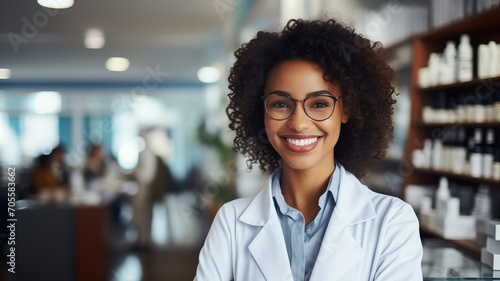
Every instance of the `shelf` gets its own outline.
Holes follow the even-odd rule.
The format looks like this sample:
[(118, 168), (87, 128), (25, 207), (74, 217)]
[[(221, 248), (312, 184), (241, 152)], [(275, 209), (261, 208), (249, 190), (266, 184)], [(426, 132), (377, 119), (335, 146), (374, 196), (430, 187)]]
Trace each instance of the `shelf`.
[(462, 250), (475, 257), (476, 258), (480, 259), (481, 253), (481, 248), (474, 243), (474, 241), (470, 240), (455, 240), (447, 239), (443, 238), (440, 234), (431, 229), (427, 226), (424, 224), (420, 224), (420, 230), (422, 233), (448, 241)]
[(386, 51), (387, 52), (392, 52), (397, 50), (402, 47), (406, 45), (411, 45), (414, 39), (414, 38), (413, 34), (402, 39), (392, 43), (386, 46), (384, 46), (384, 48)]
[(466, 175), (458, 174), (452, 172), (440, 170), (439, 170), (417, 168), (414, 170), (421, 173), (425, 173), (430, 175), (439, 176), (443, 176), (454, 179), (466, 181), (479, 183), (480, 184), (484, 184), (492, 186), (500, 186), (500, 180), (497, 180), (485, 178), (478, 178)]
[[(408, 132), (404, 159), (412, 159), (412, 153), (417, 149), (421, 149), (423, 140), (430, 137), (436, 128), (465, 127), (470, 128), (481, 127), (500, 128), (500, 122), (474, 123), (422, 123), (422, 110), (425, 105), (425, 99), (443, 92), (448, 96), (464, 94), (475, 95), (479, 98), (493, 93), (499, 89), (500, 83), (500, 77), (481, 79), (477, 77), (470, 81), (423, 88), (418, 85), (418, 69), (427, 66), (429, 57), (432, 52), (442, 52), (446, 46), (446, 42), (450, 40), (458, 43), (462, 34), (469, 34), (470, 42), (474, 49), (474, 63), (477, 59), (477, 46), (491, 41), (500, 42), (500, 6), (487, 11), (459, 20), (454, 21), (434, 29), (414, 35), (413, 45), (410, 93), (410, 124)], [(419, 185), (430, 184), (436, 185), (439, 177), (444, 176), (460, 182), (475, 184), (484, 184), (492, 186), (490, 195), (500, 192), (500, 180), (473, 177), (468, 175), (458, 174), (448, 171), (416, 168), (412, 171), (411, 164), (404, 178), (402, 190), (403, 195), (407, 186), (415, 184)], [(475, 257), (480, 258), (480, 247), (469, 240), (450, 240), (443, 238), (440, 234), (424, 225), (420, 225), (421, 234), (445, 240)], [(492, 195), (492, 206), (498, 206), (498, 197)], [(500, 209), (494, 208), (494, 216), (500, 216)], [(397, 43), (392, 48), (396, 49), (405, 45), (401, 43)], [(397, 50), (391, 50), (394, 54)], [(457, 188), (463, 188), (460, 184)]]
[(495, 128), (500, 127), (500, 122), (492, 122), (472, 123), (433, 123), (415, 122), (415, 126), (425, 128), (447, 127), (461, 127), (474, 128), (478, 127), (485, 128)]
[(465, 82), (461, 82), (445, 85), (440, 85), (431, 87), (423, 88), (418, 88), (419, 93), (427, 93), (446, 90), (451, 90), (458, 89), (475, 86), (484, 84), (487, 88), (489, 83), (496, 83), (489, 86), (492, 88), (497, 88), (500, 82), (500, 77), (493, 77), (491, 78), (487, 78), (483, 79), (475, 78), (473, 80)]
[(500, 7), (497, 7), (466, 18), (461, 20), (451, 22), (447, 24), (416, 35), (426, 41), (437, 40), (448, 40), (452, 38), (458, 38), (462, 34), (494, 33), (497, 32), (500, 25), (500, 21), (498, 18), (500, 11)]

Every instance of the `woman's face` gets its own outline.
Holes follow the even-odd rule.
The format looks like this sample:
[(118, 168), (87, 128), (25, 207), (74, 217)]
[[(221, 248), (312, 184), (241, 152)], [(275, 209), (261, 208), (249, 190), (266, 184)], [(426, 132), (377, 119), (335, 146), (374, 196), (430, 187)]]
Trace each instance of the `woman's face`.
[[(298, 170), (305, 170), (317, 167), (329, 169), (334, 169), (334, 147), (338, 141), (341, 124), (348, 121), (348, 116), (344, 112), (342, 98), (336, 102), (334, 111), (330, 118), (323, 121), (315, 121), (308, 117), (304, 111), (303, 102), (299, 101), (295, 102), (295, 110), (289, 118), (281, 121), (273, 119), (264, 111), (266, 132), (271, 144), (281, 157), (283, 165)], [(268, 75), (265, 87), (264, 94), (268, 95), (278, 93), (289, 95), (292, 99), (303, 100), (312, 95), (320, 93), (337, 97), (343, 96), (340, 89), (337, 85), (323, 79), (324, 71), (314, 63), (302, 60), (289, 60), (281, 63), (272, 68)]]

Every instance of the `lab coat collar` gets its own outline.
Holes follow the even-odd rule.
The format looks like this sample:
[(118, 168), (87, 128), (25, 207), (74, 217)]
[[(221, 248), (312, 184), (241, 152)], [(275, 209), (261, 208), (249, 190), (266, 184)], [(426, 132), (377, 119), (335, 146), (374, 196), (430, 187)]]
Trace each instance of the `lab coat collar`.
[[(311, 276), (311, 280), (336, 280), (347, 271), (364, 255), (364, 251), (353, 237), (348, 227), (360, 223), (373, 219), (376, 215), (373, 204), (370, 199), (370, 191), (358, 181), (356, 177), (339, 165), (340, 171), (340, 183), (337, 203), (331, 217), (314, 267)], [(266, 186), (262, 191), (258, 193), (238, 220), (244, 223), (255, 226), (262, 226), (262, 228), (250, 244), (249, 249), (267, 280), (293, 280), (280, 223), (273, 203), (271, 189), (274, 172), (270, 177)], [(269, 258), (271, 253), (273, 257), (271, 263)]]
[[(345, 170), (343, 166), (339, 164), (338, 166), (340, 174), (339, 191), (334, 212), (338, 212), (346, 226), (352, 225), (366, 221), (375, 217), (375, 210), (369, 196), (369, 190), (363, 185), (359, 181), (356, 177), (349, 172)], [(257, 226), (263, 226), (270, 220), (271, 216), (276, 215), (276, 211), (272, 197), (272, 180), (276, 171), (269, 178), (266, 187), (258, 193), (240, 217), (239, 220), (247, 224)]]

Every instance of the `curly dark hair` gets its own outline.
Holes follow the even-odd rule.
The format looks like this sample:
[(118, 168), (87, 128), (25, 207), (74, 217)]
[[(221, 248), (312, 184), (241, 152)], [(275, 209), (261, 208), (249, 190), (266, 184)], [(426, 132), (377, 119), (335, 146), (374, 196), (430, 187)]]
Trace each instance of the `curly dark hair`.
[(280, 62), (296, 59), (303, 59), (319, 65), (324, 70), (324, 79), (338, 85), (342, 89), (344, 108), (350, 117), (348, 122), (342, 125), (339, 139), (334, 149), (335, 160), (356, 176), (362, 178), (376, 165), (382, 162), (393, 135), (394, 126), (392, 120), (395, 90), (392, 84), (395, 74), (394, 70), (387, 65), (385, 53), (380, 42), (373, 43), (368, 39), (356, 33), (354, 29), (346, 26), (333, 19), (309, 21), (298, 19), (289, 21), (281, 33), (260, 31), (255, 38), (244, 44), (235, 53), (236, 61), (231, 69), (229, 77), (230, 102), (226, 111), (230, 121), (229, 128), (236, 133), (233, 150), (248, 156), (247, 164), (249, 169), (257, 162), (263, 172), (272, 172), (281, 166), (281, 158), (271, 145), (267, 137), (264, 125), (264, 111), (262, 102), (260, 97), (264, 95), (264, 89), (269, 71)]

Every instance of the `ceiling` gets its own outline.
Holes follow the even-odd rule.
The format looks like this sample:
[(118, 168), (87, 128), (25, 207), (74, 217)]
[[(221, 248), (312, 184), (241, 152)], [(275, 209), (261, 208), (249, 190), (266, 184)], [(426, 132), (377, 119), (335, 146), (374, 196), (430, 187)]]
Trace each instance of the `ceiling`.
[[(61, 10), (53, 10), (42, 7), (34, 0), (0, 0), (0, 68), (11, 68), (11, 79), (0, 81), (0, 89), (44, 88), (71, 87), (76, 89), (126, 87), (142, 84), (144, 80), (153, 77), (159, 86), (202, 86), (195, 75), (200, 67), (217, 64), (227, 73), (234, 52), (242, 42), (248, 40), (260, 29), (271, 29), (280, 26), (280, 0), (76, 0), (73, 7)], [(335, 11), (348, 20), (360, 6), (372, 8), (373, 3), (379, 4), (387, 0), (293, 0), (300, 2), (306, 9), (315, 5), (316, 11), (310, 10), (311, 14)], [(106, 43), (102, 49), (85, 49), (84, 44), (84, 34), (90, 28), (99, 28), (105, 33)], [(117, 56), (129, 58), (130, 68), (123, 72), (110, 72), (105, 67), (106, 59)]]
[[(11, 68), (11, 79), (0, 81), (0, 88), (45, 85), (86, 85), (109, 86), (139, 84), (151, 74), (160, 84), (171, 83), (192, 85), (201, 84), (196, 77), (197, 70), (201, 67), (218, 63), (225, 64), (238, 43), (235, 35), (238, 29), (255, 8), (261, 1), (253, 0), (242, 2), (230, 0), (184, 0), (180, 1), (166, 0), (76, 0), (73, 7), (61, 10), (46, 9), (38, 5), (35, 0), (0, 0), (0, 68)], [(102, 49), (85, 49), (83, 42), (85, 31), (90, 28), (101, 28), (105, 34), (106, 44)], [(105, 59), (114, 56), (127, 57), (130, 62), (130, 68), (123, 72), (112, 72), (105, 69)], [(225, 3), (226, 10), (217, 11), (214, 4), (218, 1)], [(272, 10), (273, 5), (263, 5)]]

